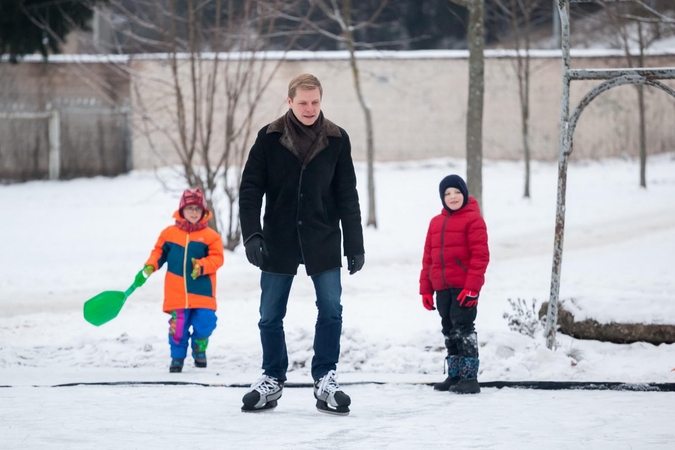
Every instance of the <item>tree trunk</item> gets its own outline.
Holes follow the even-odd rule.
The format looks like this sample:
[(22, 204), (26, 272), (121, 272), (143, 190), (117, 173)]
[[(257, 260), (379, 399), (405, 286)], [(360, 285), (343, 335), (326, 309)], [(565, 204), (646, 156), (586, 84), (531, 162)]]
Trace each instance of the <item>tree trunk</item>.
[[(644, 85), (637, 85), (638, 97), (639, 119), (640, 159), (640, 186), (646, 189), (646, 166), (647, 160), (646, 137), (645, 103), (644, 94)], [(638, 22), (638, 30), (639, 48), (640, 52), (639, 56), (638, 67), (644, 67), (644, 52), (645, 44), (643, 35), (641, 22)]]
[(524, 152), (525, 168), (525, 175), (524, 198), (530, 198), (530, 188), (531, 172), (530, 167), (531, 157), (529, 133), (530, 103), (529, 105), (530, 93), (530, 32), (531, 34), (529, 11), (525, 15), (525, 49), (524, 64), (522, 68), (522, 85), (521, 102), (522, 124), (522, 135)]
[(531, 30), (531, 14), (537, 7), (540, 0), (511, 0), (508, 7), (505, 3), (497, 2), (500, 8), (505, 16), (510, 22), (516, 53), (516, 73), (518, 84), (519, 103), (521, 116), (521, 135), (524, 155), (525, 171), (523, 197), (530, 198), (531, 162), (530, 141), (529, 137), (530, 99), (530, 72), (531, 62), (530, 58)]
[(345, 32), (347, 38), (345, 44), (347, 45), (350, 55), (350, 62), (356, 93), (361, 107), (364, 113), (367, 141), (367, 167), (368, 213), (367, 226), (377, 227), (375, 199), (374, 170), (374, 135), (371, 108), (363, 94), (360, 82), (360, 75), (355, 55), (355, 48), (353, 34), (350, 27), (351, 7), (351, 0), (346, 0), (343, 5), (342, 14), (344, 23), (348, 25)]
[(484, 0), (468, 0), (467, 5), (469, 12), (469, 22), (467, 35), (469, 51), (469, 86), (466, 131), (467, 185), (470, 193), (482, 207), (482, 130), (484, 99)]
[[(618, 323), (614, 322), (606, 323), (601, 323), (591, 318), (587, 318), (583, 320), (576, 320), (572, 312), (566, 309), (562, 302), (559, 306), (559, 319), (558, 323), (560, 332), (578, 339), (595, 340), (603, 342), (611, 342), (621, 344), (627, 344), (637, 342), (645, 342), (657, 345), (675, 343), (675, 325), (669, 324)], [(545, 318), (549, 302), (543, 302), (539, 312), (539, 319)]]
[(368, 193), (368, 213), (367, 226), (372, 226), (377, 229), (376, 207), (374, 173), (374, 155), (375, 151), (374, 147), (373, 130), (371, 112), (369, 106), (364, 112), (366, 115), (367, 143), (367, 171)]
[[(522, 105), (522, 136), (524, 149), (525, 171), (524, 196), (526, 198), (530, 198), (530, 186), (531, 174), (530, 163), (531, 157), (529, 133), (529, 104)], [(529, 90), (529, 81), (526, 89)]]
[(639, 114), (640, 128), (640, 186), (646, 189), (646, 164), (647, 160), (646, 141), (646, 133), (645, 110), (644, 87), (645, 86), (641, 85), (637, 87), (638, 91)]

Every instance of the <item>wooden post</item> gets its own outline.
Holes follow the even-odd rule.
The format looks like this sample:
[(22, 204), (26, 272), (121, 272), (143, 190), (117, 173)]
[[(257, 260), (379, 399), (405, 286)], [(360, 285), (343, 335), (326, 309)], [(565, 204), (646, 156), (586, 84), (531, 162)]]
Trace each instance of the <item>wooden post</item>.
[(49, 180), (58, 180), (60, 177), (60, 113), (58, 109), (53, 109), (50, 111), (49, 122)]

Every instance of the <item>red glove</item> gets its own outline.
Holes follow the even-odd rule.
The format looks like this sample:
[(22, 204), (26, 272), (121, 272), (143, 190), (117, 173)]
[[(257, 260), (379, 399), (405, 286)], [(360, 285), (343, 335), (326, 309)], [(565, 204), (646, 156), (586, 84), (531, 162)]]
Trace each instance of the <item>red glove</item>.
[(477, 305), (478, 301), (479, 292), (466, 289), (463, 289), (459, 294), (457, 298), (460, 306), (465, 307), (473, 307)]
[(427, 310), (431, 311), (436, 309), (434, 306), (434, 299), (433, 294), (423, 294), (422, 297), (422, 301), (423, 305)]

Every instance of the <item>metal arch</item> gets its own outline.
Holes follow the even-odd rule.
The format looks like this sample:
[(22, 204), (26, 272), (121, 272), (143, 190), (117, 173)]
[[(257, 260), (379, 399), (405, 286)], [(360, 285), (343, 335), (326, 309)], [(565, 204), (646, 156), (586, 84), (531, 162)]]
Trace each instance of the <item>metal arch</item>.
[[(593, 69), (587, 70), (571, 69), (570, 60), (570, 16), (569, 11), (570, 3), (588, 3), (595, 0), (557, 0), (561, 28), (562, 72), (562, 93), (558, 169), (556, 218), (549, 304), (546, 319), (545, 337), (548, 349), (553, 349), (556, 344), (556, 333), (558, 318), (558, 305), (560, 285), (564, 237), (566, 189), (567, 180), (568, 158), (572, 151), (573, 136), (576, 125), (582, 112), (591, 101), (604, 92), (614, 87), (627, 84), (646, 85), (657, 87), (675, 98), (675, 91), (656, 79), (675, 79), (675, 68), (603, 69)], [(571, 80), (592, 80), (606, 80), (586, 94), (574, 111), (572, 116), (569, 115)], [(635, 0), (596, 0), (600, 2), (626, 2)]]
[(596, 98), (603, 93), (615, 87), (632, 84), (637, 85), (645, 85), (657, 88), (665, 92), (675, 98), (675, 90), (661, 82), (656, 80), (649, 79), (643, 76), (637, 75), (624, 75), (606, 81), (589, 91), (579, 103), (568, 120), (568, 125), (566, 130), (568, 147), (564, 152), (565, 156), (569, 157), (573, 150), (573, 136), (578, 121), (585, 108)]

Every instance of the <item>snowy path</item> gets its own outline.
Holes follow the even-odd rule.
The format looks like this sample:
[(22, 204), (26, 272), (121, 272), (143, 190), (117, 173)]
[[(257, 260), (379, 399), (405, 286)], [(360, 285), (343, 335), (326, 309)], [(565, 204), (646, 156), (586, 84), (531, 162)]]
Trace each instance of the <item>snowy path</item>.
[(479, 396), (462, 396), (435, 392), (428, 386), (389, 384), (350, 386), (348, 392), (353, 398), (352, 412), (347, 418), (320, 414), (315, 410), (311, 388), (287, 388), (276, 410), (258, 414), (242, 414), (239, 409), (244, 388), (162, 386), (150, 387), (68, 387), (52, 388), (20, 387), (0, 389), (0, 432), (3, 450), (60, 449), (259, 449), (266, 448), (289, 449), (413, 449), (417, 448), (492, 449), (639, 449), (662, 450), (675, 448), (675, 433), (673, 429), (675, 393), (592, 391), (541, 391), (485, 388)]

